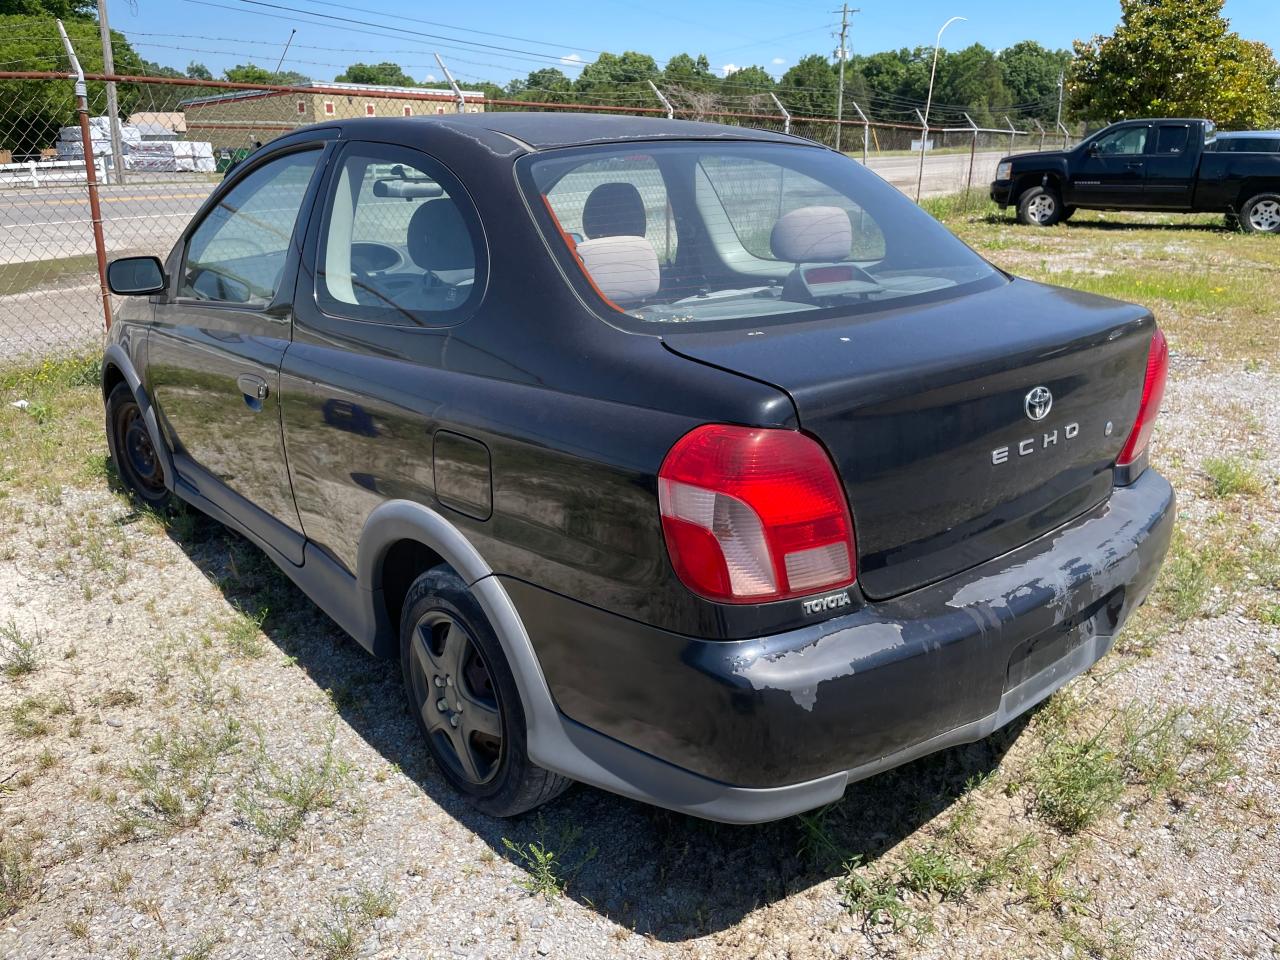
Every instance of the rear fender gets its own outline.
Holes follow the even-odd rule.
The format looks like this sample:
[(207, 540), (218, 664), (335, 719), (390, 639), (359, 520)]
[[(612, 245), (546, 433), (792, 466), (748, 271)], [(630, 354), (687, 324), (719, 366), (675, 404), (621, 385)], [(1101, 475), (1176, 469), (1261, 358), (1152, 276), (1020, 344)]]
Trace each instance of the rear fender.
[(121, 344), (113, 343), (104, 350), (103, 367), (103, 394), (105, 403), (107, 393), (106, 384), (113, 368), (122, 376), (132, 393), (139, 407), (153, 446), (162, 461), (165, 486), (171, 493), (175, 492), (175, 471), (173, 466), (171, 452), (163, 439), (163, 435), (159, 428), (157, 416), (149, 395), (132, 361)]

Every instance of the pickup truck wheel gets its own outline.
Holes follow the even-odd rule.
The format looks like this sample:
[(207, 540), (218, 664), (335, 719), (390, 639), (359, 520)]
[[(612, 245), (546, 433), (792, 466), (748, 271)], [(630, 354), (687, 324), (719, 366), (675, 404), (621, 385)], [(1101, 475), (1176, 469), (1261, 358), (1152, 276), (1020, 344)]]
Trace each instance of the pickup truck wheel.
[(162, 509), (170, 503), (170, 495), (165, 485), (164, 472), (160, 457), (154, 447), (139, 405), (128, 385), (122, 382), (114, 387), (108, 396), (106, 406), (106, 431), (110, 456), (121, 479), (130, 490), (151, 508)]
[(1280, 194), (1261, 194), (1250, 199), (1242, 207), (1239, 217), (1241, 225), (1247, 233), (1280, 233)]
[(1020, 223), (1037, 226), (1052, 226), (1062, 219), (1063, 206), (1057, 193), (1051, 189), (1039, 185), (1028, 189), (1020, 196), (1017, 211), (1017, 218)]
[(511, 817), (543, 804), (564, 791), (572, 782), (534, 764), (527, 756), (524, 718), (517, 686), (498, 640), (475, 598), (451, 567), (437, 566), (417, 577), (404, 600), (400, 629), (403, 673), (409, 704), (433, 758), (444, 777), (479, 810), (494, 817)]

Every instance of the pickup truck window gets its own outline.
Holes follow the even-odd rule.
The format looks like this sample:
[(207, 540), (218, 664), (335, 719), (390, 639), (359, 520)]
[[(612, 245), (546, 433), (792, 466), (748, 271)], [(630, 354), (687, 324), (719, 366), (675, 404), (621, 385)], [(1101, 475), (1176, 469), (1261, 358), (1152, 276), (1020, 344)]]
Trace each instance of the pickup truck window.
[(1216, 152), (1251, 153), (1280, 153), (1280, 135), (1269, 137), (1227, 137), (1219, 136), (1211, 148)]
[(1184, 153), (1189, 142), (1190, 131), (1187, 125), (1162, 125), (1158, 126), (1158, 133), (1155, 152), (1162, 155), (1179, 154)]
[(1094, 142), (1098, 153), (1102, 155), (1142, 155), (1146, 150), (1149, 127), (1144, 125), (1121, 129), (1101, 137)]
[(625, 327), (652, 331), (656, 324), (696, 324), (713, 327), (790, 322), (876, 311), (911, 303), (946, 299), (1008, 281), (999, 273), (892, 187), (840, 154), (810, 146), (743, 142), (715, 143), (691, 141), (575, 149), (522, 158), (517, 167), (536, 219), (571, 277), (583, 279), (609, 310), (601, 315)]

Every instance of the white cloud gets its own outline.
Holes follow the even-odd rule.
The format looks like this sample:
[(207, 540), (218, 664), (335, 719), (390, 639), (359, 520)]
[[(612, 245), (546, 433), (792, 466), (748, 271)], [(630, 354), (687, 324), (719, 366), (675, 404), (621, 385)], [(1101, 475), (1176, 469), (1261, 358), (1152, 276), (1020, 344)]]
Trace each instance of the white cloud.
[(437, 77), (433, 74), (428, 73), (424, 79), (424, 82), (437, 82)]
[(776, 66), (782, 65), (787, 62), (785, 58), (776, 57), (771, 60), (772, 64)]
[(583, 59), (578, 53), (571, 53), (560, 58), (560, 63), (571, 66), (576, 65), (582, 65)]
[(731, 63), (721, 65), (720, 69), (723, 77), (727, 77), (736, 72), (741, 68), (736, 65)]

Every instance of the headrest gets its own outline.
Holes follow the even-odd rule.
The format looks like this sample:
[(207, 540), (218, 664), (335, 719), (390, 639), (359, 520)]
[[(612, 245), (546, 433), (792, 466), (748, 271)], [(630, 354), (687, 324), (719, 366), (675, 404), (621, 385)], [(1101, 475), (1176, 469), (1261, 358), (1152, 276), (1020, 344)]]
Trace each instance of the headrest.
[(652, 244), (642, 236), (607, 236), (582, 241), (576, 245), (576, 252), (597, 289), (608, 299), (616, 303), (636, 302), (651, 296), (659, 290), (660, 276), (658, 257)]
[(407, 248), (410, 256), (416, 265), (428, 271), (466, 270), (474, 268), (474, 248), (470, 233), (454, 202), (447, 198), (426, 200), (415, 212), (408, 223)]
[(795, 209), (782, 215), (772, 229), (770, 243), (773, 255), (779, 260), (792, 263), (841, 261), (849, 257), (852, 247), (852, 227), (849, 217), (842, 208), (830, 206), (812, 206)]
[(647, 224), (644, 203), (637, 188), (632, 183), (620, 182), (610, 182), (597, 185), (588, 196), (583, 208), (582, 218), (583, 232), (589, 238), (617, 236), (645, 236)]

